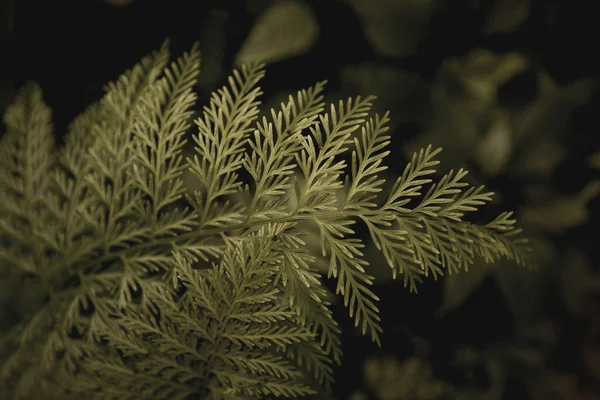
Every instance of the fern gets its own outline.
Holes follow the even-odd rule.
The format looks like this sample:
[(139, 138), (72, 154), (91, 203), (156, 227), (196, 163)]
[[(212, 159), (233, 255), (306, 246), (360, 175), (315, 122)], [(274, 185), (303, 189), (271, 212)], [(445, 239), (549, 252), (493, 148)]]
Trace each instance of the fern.
[[(50, 113), (36, 84), (26, 85), (4, 115), (7, 133), (2, 137), (0, 187), (0, 254), (4, 268), (17, 268), (41, 281), (48, 297), (45, 305), (5, 337), (16, 338), (15, 349), (0, 369), (4, 397), (17, 399), (42, 398), (156, 399), (300, 397), (328, 390), (333, 380), (331, 363), (341, 363), (342, 353), (339, 328), (330, 310), (330, 296), (315, 265), (319, 257), (327, 258), (329, 278), (333, 278), (354, 323), (379, 344), (382, 330), (368, 263), (363, 256), (364, 241), (355, 233), (355, 223), (362, 222), (392, 269), (413, 292), (423, 277), (466, 270), (477, 255), (491, 262), (505, 256), (525, 265), (528, 251), (511, 213), (504, 213), (483, 227), (466, 221), (464, 215), (490, 202), (492, 194), (463, 182), (466, 171), (450, 172), (434, 183), (437, 150), (430, 147), (415, 155), (386, 197), (382, 194), (384, 159), (389, 153), (388, 114), (370, 116), (373, 97), (351, 99), (326, 107), (323, 100), (324, 81), (297, 93), (276, 109), (260, 117), (260, 82), (264, 75), (264, 65), (251, 65), (233, 73), (226, 85), (214, 94), (195, 122), (192, 157), (183, 157), (196, 99), (193, 89), (200, 70), (198, 47), (169, 64), (167, 43), (106, 87), (106, 96), (83, 113), (70, 125), (64, 147), (54, 150)], [(303, 226), (308, 222), (317, 228), (321, 242), (321, 255), (307, 248)], [(200, 188), (189, 195), (181, 175), (188, 170), (197, 180)]]

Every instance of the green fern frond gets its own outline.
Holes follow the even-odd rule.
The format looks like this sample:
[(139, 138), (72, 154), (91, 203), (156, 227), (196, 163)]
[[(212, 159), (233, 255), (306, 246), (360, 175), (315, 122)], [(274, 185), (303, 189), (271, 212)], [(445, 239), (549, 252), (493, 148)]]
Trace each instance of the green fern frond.
[(224, 87), (212, 95), (209, 107), (204, 107), (202, 119), (197, 119), (198, 134), (193, 136), (197, 155), (192, 159), (188, 159), (190, 170), (200, 181), (206, 193), (196, 192), (193, 204), (200, 216), (200, 228), (206, 228), (236, 221), (235, 217), (231, 216), (224, 220), (222, 210), (215, 201), (220, 197), (236, 193), (241, 186), (237, 172), (243, 165), (244, 155), (244, 148), (248, 135), (254, 130), (251, 126), (259, 112), (259, 103), (258, 98), (262, 93), (257, 85), (264, 75), (263, 65), (259, 64), (249, 67), (243, 67), (241, 72), (236, 71), (229, 79), (229, 88)]
[(248, 218), (261, 216), (268, 217), (270, 213), (281, 208), (282, 204), (276, 204), (266, 200), (271, 197), (283, 197), (290, 185), (290, 176), (297, 167), (293, 162), (295, 155), (302, 149), (302, 143), (299, 138), (303, 131), (308, 128), (316, 125), (319, 114), (323, 111), (324, 105), (322, 92), (326, 82), (319, 82), (314, 87), (298, 92), (296, 99), (290, 96), (288, 102), (281, 104), (281, 109), (278, 113), (271, 109), (271, 120), (264, 119), (257, 124), (253, 139), (249, 143), (252, 152), (246, 154), (243, 165), (255, 181), (255, 186), (253, 196), (247, 211)]
[[(143, 289), (154, 305), (152, 309), (143, 310), (133, 307), (118, 313), (119, 330), (106, 329), (102, 337), (108, 340), (132, 366), (126, 375), (132, 377), (121, 381), (125, 388), (138, 385), (139, 376), (156, 376), (139, 389), (147, 397), (157, 396), (170, 390), (172, 385), (186, 385), (200, 393), (206, 389), (215, 399), (220, 391), (226, 389), (245, 398), (261, 398), (265, 395), (281, 395), (296, 396), (315, 392), (302, 383), (303, 374), (288, 361), (270, 350), (312, 340), (314, 335), (296, 322), (296, 314), (279, 301), (278, 291), (270, 285), (280, 266), (281, 259), (273, 249), (267, 227), (241, 241), (229, 241), (220, 264), (205, 275), (199, 275), (181, 254), (175, 254), (175, 272), (179, 283), (186, 289), (182, 296), (161, 284), (143, 283)], [(113, 375), (113, 361), (97, 357), (89, 367), (102, 376), (110, 383), (117, 377)]]
[[(5, 268), (16, 268), (41, 280), (48, 302), (23, 322), (17, 349), (3, 361), (0, 371), (1, 393), (15, 399), (33, 398), (37, 386), (45, 399), (247, 399), (271, 397), (302, 397), (332, 386), (332, 363), (342, 362), (341, 332), (331, 310), (330, 296), (317, 265), (324, 260), (354, 324), (379, 345), (382, 328), (370, 267), (363, 253), (365, 239), (356, 234), (356, 223), (365, 224), (372, 242), (383, 254), (395, 279), (400, 274), (412, 292), (423, 278), (467, 269), (477, 255), (491, 262), (503, 256), (525, 266), (528, 258), (527, 244), (509, 212), (482, 226), (466, 221), (466, 216), (489, 203), (493, 194), (464, 182), (465, 170), (452, 171), (433, 182), (439, 149), (426, 148), (415, 155), (388, 193), (383, 193), (385, 157), (389, 155), (388, 114), (370, 116), (373, 97), (349, 99), (327, 107), (323, 100), (324, 81), (301, 91), (259, 119), (263, 65), (246, 66), (234, 73), (191, 125), (196, 99), (193, 89), (199, 73), (200, 57), (197, 46), (170, 64), (166, 44), (110, 84), (103, 99), (88, 108), (70, 125), (64, 148), (54, 151), (50, 112), (37, 85), (27, 85), (4, 115), (8, 131), (0, 142), (0, 256)], [(201, 187), (188, 196), (181, 176), (188, 169)], [(320, 252), (308, 246), (308, 225), (319, 235)], [(182, 151), (191, 128), (194, 156), (185, 159)]]
[(52, 122), (51, 111), (43, 101), (41, 89), (35, 83), (30, 83), (21, 89), (14, 104), (8, 107), (5, 113), (4, 120), (7, 130), (1, 141), (0, 156), (0, 195), (3, 199), (0, 203), (0, 224), (1, 228), (0, 241), (5, 244), (0, 250), (1, 257), (28, 272), (46, 278), (47, 271), (39, 267), (45, 262), (44, 245), (48, 240), (44, 227), (53, 221), (47, 200), (51, 192), (49, 174), (54, 161), (54, 143), (52, 133)]

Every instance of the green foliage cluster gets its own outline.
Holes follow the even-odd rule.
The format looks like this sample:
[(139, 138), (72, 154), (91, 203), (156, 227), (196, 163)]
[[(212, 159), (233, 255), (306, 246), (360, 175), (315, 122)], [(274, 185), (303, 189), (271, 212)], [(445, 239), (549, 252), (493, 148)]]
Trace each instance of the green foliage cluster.
[[(382, 193), (384, 158), (389, 154), (388, 115), (369, 115), (374, 98), (352, 98), (327, 107), (323, 100), (324, 81), (299, 92), (276, 110), (260, 115), (260, 81), (265, 73), (260, 63), (234, 72), (225, 86), (215, 92), (194, 123), (192, 157), (184, 158), (183, 150), (194, 113), (196, 97), (193, 89), (199, 73), (200, 58), (197, 46), (170, 64), (167, 44), (107, 86), (104, 98), (84, 111), (70, 126), (64, 147), (54, 150), (50, 112), (37, 85), (26, 85), (4, 115), (7, 129), (0, 147), (0, 253), (3, 268), (17, 268), (41, 282), (48, 301), (5, 336), (2, 346), (15, 348), (1, 365), (1, 393), (5, 398), (84, 399), (242, 399), (312, 395), (332, 384), (332, 363), (341, 361), (340, 329), (332, 315), (328, 293), (313, 265), (319, 255), (307, 248), (301, 222), (310, 222), (318, 228), (322, 254), (328, 261), (328, 276), (337, 281), (337, 290), (359, 329), (379, 344), (382, 330), (368, 263), (363, 256), (364, 241), (355, 234), (357, 222), (363, 224), (393, 271), (414, 292), (422, 278), (465, 270), (478, 255), (489, 261), (506, 256), (524, 265), (528, 250), (509, 212), (482, 226), (467, 222), (464, 216), (490, 201), (492, 193), (463, 182), (466, 170), (452, 171), (433, 183), (438, 149), (427, 148), (417, 153), (388, 193)], [(181, 176), (187, 170), (197, 178), (201, 188), (189, 195)]]

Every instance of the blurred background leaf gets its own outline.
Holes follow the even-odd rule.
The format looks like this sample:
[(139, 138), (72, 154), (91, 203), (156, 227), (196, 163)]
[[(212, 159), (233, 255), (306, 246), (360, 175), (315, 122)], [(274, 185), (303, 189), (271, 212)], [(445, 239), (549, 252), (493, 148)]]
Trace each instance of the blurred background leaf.
[(399, 0), (395, 1), (383, 0), (347, 0), (355, 10), (361, 21), (366, 36), (370, 43), (376, 51), (386, 56), (399, 57), (407, 56), (415, 52), (428, 30), (428, 24), (439, 2), (438, 0)]
[(307, 51), (315, 42), (319, 34), (319, 27), (311, 8), (308, 4), (300, 1), (290, 0), (276, 1), (257, 18), (236, 57), (235, 62), (238, 66), (244, 64), (254, 62), (263, 62), (270, 63), (301, 54)]
[(518, 28), (528, 17), (530, 10), (530, 0), (492, 0), (493, 7), (491, 12), (485, 23), (483, 30), (483, 34), (492, 34), (512, 32)]
[(588, 207), (588, 203), (600, 194), (600, 180), (590, 182), (577, 194), (570, 196), (561, 196), (553, 198), (543, 203), (525, 207), (521, 211), (521, 219), (523, 224), (541, 229), (548, 232), (555, 233), (560, 233), (572, 228), (583, 224), (588, 221), (589, 216)]

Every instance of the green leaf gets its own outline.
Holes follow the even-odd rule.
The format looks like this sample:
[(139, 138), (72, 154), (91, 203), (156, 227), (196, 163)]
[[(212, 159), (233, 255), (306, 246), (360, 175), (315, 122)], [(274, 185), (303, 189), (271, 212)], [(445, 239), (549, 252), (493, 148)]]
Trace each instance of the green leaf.
[(348, 0), (361, 20), (366, 36), (373, 48), (378, 52), (386, 56), (403, 57), (413, 54), (416, 50), (428, 31), (428, 23), (438, 5), (436, 0), (418, 0), (397, 2), (382, 0)]
[(580, 192), (572, 196), (561, 196), (539, 205), (524, 207), (521, 212), (521, 217), (524, 223), (544, 230), (548, 232), (559, 233), (580, 225), (588, 221), (589, 217), (588, 203), (600, 194), (600, 181), (592, 181), (585, 186)]
[(305, 2), (293, 0), (276, 1), (258, 17), (244, 43), (235, 58), (235, 64), (240, 65), (258, 62), (271, 63), (302, 54), (309, 50), (316, 41), (319, 34), (319, 27), (312, 10)]
[(501, 34), (514, 32), (522, 23), (526, 21), (529, 15), (531, 7), (530, 0), (494, 0), (492, 10), (485, 23), (483, 29), (483, 34)]

